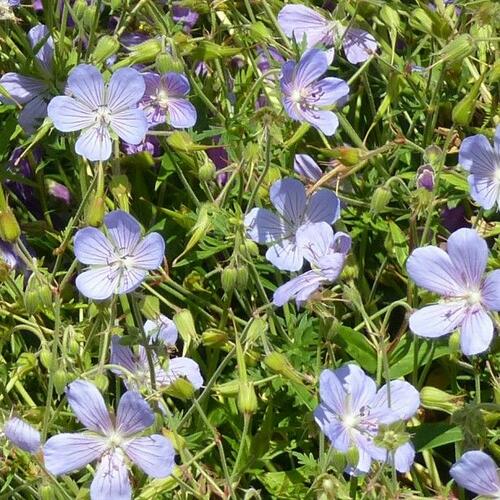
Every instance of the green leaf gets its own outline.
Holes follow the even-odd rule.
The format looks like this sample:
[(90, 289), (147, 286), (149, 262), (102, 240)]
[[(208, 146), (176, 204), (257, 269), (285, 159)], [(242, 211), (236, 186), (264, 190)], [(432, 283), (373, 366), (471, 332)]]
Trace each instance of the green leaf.
[(442, 174), (441, 179), (447, 183), (458, 189), (463, 192), (468, 193), (469, 191), (469, 186), (467, 181), (465, 177), (461, 174), (457, 172), (447, 172)]
[(407, 234), (406, 236), (403, 232), (395, 222), (389, 220), (389, 229), (391, 238), (393, 244), (391, 249), (394, 254), (399, 265), (403, 268), (405, 262), (408, 257), (409, 251)]
[(463, 440), (463, 435), (460, 427), (451, 425), (443, 422), (439, 422), (437, 423), (425, 423), (415, 428), (415, 433), (412, 441), (417, 451), (423, 451), (436, 448), (441, 446)]
[(364, 370), (372, 373), (376, 373), (377, 361), (376, 352), (369, 343), (365, 336), (361, 333), (348, 327), (342, 326), (338, 328), (335, 338), (336, 343), (356, 361), (362, 366)]

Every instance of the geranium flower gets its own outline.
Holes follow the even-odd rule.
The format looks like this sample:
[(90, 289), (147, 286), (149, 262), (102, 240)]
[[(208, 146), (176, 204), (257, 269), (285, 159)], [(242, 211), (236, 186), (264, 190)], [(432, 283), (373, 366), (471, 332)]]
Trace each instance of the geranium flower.
[(286, 35), (300, 43), (305, 36), (308, 49), (321, 44), (327, 48), (333, 47), (338, 41), (342, 40), (344, 52), (348, 61), (354, 65), (365, 61), (378, 50), (378, 45), (374, 37), (366, 31), (356, 28), (345, 28), (338, 21), (326, 18), (315, 10), (300, 4), (291, 4), (283, 7), (278, 15), (278, 22)]
[(0, 83), (9, 94), (10, 98), (0, 96), (0, 101), (6, 104), (24, 105), (19, 117), (19, 123), (23, 129), (28, 134), (33, 133), (47, 115), (47, 103), (51, 98), (47, 81), (51, 75), (54, 46), (53, 41), (46, 26), (39, 23), (28, 32), (28, 37), (30, 44), (33, 49), (39, 45), (44, 39), (45, 41), (36, 52), (35, 57), (39, 67), (40, 72), (45, 76), (45, 79), (22, 75), (14, 72), (5, 73), (0, 79)]
[(381, 426), (407, 420), (415, 414), (420, 404), (419, 392), (410, 384), (400, 380), (395, 380), (377, 390), (374, 381), (363, 372), (357, 365), (348, 364), (336, 370), (324, 370), (320, 376), (319, 387), (321, 403), (315, 410), (315, 420), (334, 448), (341, 452), (346, 452), (354, 446), (360, 455), (356, 466), (347, 468), (346, 472), (353, 475), (366, 474), (370, 469), (372, 460), (389, 461), (393, 459), (396, 469), (401, 472), (408, 472), (414, 460), (415, 450), (410, 442), (401, 445), (394, 452), (394, 457), (388, 450), (377, 445), (375, 441)]
[(328, 68), (328, 58), (324, 51), (311, 49), (304, 53), (298, 63), (294, 61), (287, 61), (282, 67), (282, 75), (280, 81), (283, 105), (288, 115), (294, 120), (308, 123), (321, 131), (326, 135), (334, 135), (339, 123), (335, 113), (322, 108), (336, 104), (348, 95), (349, 89), (347, 83), (340, 79), (331, 77), (321, 78)]
[(154, 415), (146, 401), (136, 392), (128, 391), (119, 400), (116, 418), (112, 417), (106, 407), (103, 397), (92, 383), (80, 379), (68, 385), (66, 392), (68, 403), (79, 420), (90, 432), (60, 434), (49, 438), (43, 447), (45, 466), (49, 472), (57, 476), (79, 470), (94, 461), (98, 461), (97, 470), (90, 489), (91, 500), (110, 498), (123, 500), (131, 498), (131, 486), (126, 461), (127, 459), (141, 468), (147, 475), (157, 478), (170, 476), (174, 466), (175, 451), (169, 439), (159, 434), (141, 436), (142, 431), (154, 424)]
[(448, 239), (447, 252), (435, 246), (428, 246), (415, 249), (410, 256), (406, 265), (409, 276), (417, 285), (440, 295), (443, 299), (437, 304), (426, 306), (412, 314), (409, 320), (410, 329), (417, 335), (434, 338), (445, 335), (459, 328), (461, 348), (464, 354), (469, 355), (481, 353), (488, 349), (493, 337), (493, 323), (487, 311), (500, 311), (500, 269), (485, 275), (485, 271), (488, 257), (488, 246), (475, 230), (463, 228), (454, 232)]
[(347, 254), (351, 246), (351, 239), (347, 234), (339, 232), (334, 235), (331, 226), (324, 222), (306, 224), (299, 228), (296, 234), (297, 245), (302, 248), (304, 256), (311, 266), (310, 270), (294, 278), (281, 286), (273, 294), (273, 304), (279, 307), (295, 298), (297, 307), (301, 307), (306, 300), (322, 286), (332, 283), (337, 279), (343, 268)]
[(488, 498), (500, 499), (500, 474), (497, 466), (495, 462), (490, 456), (483, 452), (478, 450), (465, 452), (462, 456), (450, 469), (450, 474), (458, 485), (478, 495)]
[(182, 74), (173, 72), (169, 72), (161, 75), (154, 73), (144, 73), (144, 78), (146, 85), (144, 96), (140, 104), (144, 111), (151, 126), (167, 123), (175, 128), (188, 128), (195, 125), (197, 117), (196, 109), (186, 98), (190, 90), (189, 80)]
[(160, 341), (167, 345), (175, 345), (178, 337), (178, 331), (174, 321), (161, 313), (157, 318), (145, 322), (143, 327), (146, 334), (152, 342)]
[(312, 182), (316, 182), (322, 177), (323, 173), (321, 169), (311, 156), (304, 154), (296, 154), (294, 158), (294, 171), (298, 174), (303, 177), (307, 180)]
[(83, 264), (89, 265), (89, 269), (78, 275), (76, 285), (79, 291), (86, 297), (97, 300), (105, 300), (113, 294), (123, 294), (135, 290), (144, 280), (148, 271), (158, 268), (162, 262), (165, 251), (165, 245), (163, 237), (157, 233), (152, 233), (141, 239), (141, 230), (139, 224), (132, 216), (125, 212), (118, 210), (105, 215), (104, 223), (108, 236), (96, 228), (90, 227), (79, 230), (76, 234), (74, 240), (74, 250), (76, 258)]
[(297, 231), (302, 225), (313, 222), (326, 222), (330, 225), (337, 220), (340, 214), (340, 207), (339, 200), (333, 192), (325, 189), (318, 190), (311, 197), (307, 197), (304, 185), (298, 180), (287, 178), (275, 182), (270, 189), (270, 199), (278, 213), (276, 214), (266, 209), (260, 208), (254, 208), (245, 216), (244, 223), (248, 237), (258, 243), (271, 245), (266, 253), (266, 258), (279, 269), (293, 271), (300, 270), (303, 264), (304, 255), (303, 248), (297, 244), (296, 237)]
[(39, 432), (32, 426), (23, 420), (17, 417), (11, 417), (5, 424), (3, 428), (3, 433), (9, 441), (19, 448), (30, 453), (35, 453), (40, 449), (41, 443), (41, 437)]
[(131, 144), (139, 144), (144, 138), (148, 128), (148, 123), (143, 111), (136, 106), (144, 94), (145, 88), (144, 80), (140, 73), (131, 68), (121, 68), (113, 74), (108, 85), (105, 86), (102, 75), (94, 65), (80, 64), (73, 69), (69, 75), (66, 90), (67, 95), (53, 97), (48, 106), (48, 115), (54, 123), (55, 128), (63, 132), (69, 132), (83, 130), (76, 143), (75, 150), (78, 154), (92, 161), (106, 160), (110, 157), (112, 148), (111, 132), (115, 134), (123, 140)]
[(486, 209), (491, 209), (496, 203), (500, 208), (500, 125), (497, 125), (493, 144), (492, 146), (485, 136), (480, 134), (465, 138), (461, 145), (459, 153), (459, 162), (462, 167), (470, 173), (468, 180), (470, 187), (471, 196), (480, 206)]

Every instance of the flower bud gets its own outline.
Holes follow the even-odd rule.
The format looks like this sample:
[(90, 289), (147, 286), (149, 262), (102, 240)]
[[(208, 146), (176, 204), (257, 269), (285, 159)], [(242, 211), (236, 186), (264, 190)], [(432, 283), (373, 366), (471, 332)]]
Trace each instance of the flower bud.
[(62, 395), (68, 382), (68, 378), (66, 370), (63, 368), (58, 368), (52, 375), (53, 384), (56, 391), (58, 395)]
[(462, 100), (460, 100), (454, 107), (452, 111), (452, 118), (455, 124), (463, 126), (467, 126), (470, 122), (473, 116), (476, 106), (476, 102), (483, 79), (485, 75), (481, 75), (481, 77), (474, 83), (472, 87)]
[(392, 196), (390, 189), (385, 186), (379, 186), (375, 191), (371, 200), (370, 209), (371, 213), (378, 214), (384, 212), (390, 201)]
[(434, 171), (431, 165), (427, 164), (419, 167), (417, 170), (416, 184), (418, 188), (426, 189), (428, 191), (433, 191), (434, 187)]
[(87, 206), (86, 215), (86, 223), (91, 226), (96, 227), (101, 226), (104, 218), (105, 206), (104, 198), (100, 196), (93, 196), (89, 202)]
[(129, 210), (129, 199), (131, 191), (131, 185), (126, 175), (117, 175), (112, 177), (110, 184), (111, 191), (121, 210), (128, 212)]
[(92, 60), (96, 65), (104, 61), (109, 57), (119, 51), (120, 46), (119, 42), (115, 36), (105, 35), (100, 37), (91, 56)]
[(250, 257), (255, 257), (259, 255), (259, 248), (257, 244), (253, 241), (249, 239), (245, 239), (243, 243), (242, 242), (239, 249), (242, 255)]
[(228, 339), (227, 335), (224, 331), (213, 328), (210, 328), (202, 333), (202, 344), (209, 347), (220, 347), (226, 343)]
[(461, 398), (447, 393), (435, 387), (430, 386), (426, 386), (421, 389), (420, 394), (421, 403), (424, 408), (442, 411), (449, 414), (453, 414), (458, 409), (464, 405)]
[(247, 286), (248, 282), (248, 270), (246, 266), (244, 266), (240, 265), (236, 267), (236, 285), (239, 291), (240, 290), (245, 290)]
[(338, 153), (338, 158), (344, 165), (351, 166), (357, 165), (359, 163), (361, 155), (361, 151), (357, 148), (343, 146), (335, 149)]
[(94, 378), (93, 382), (96, 386), (101, 392), (106, 392), (108, 388), (109, 384), (109, 380), (107, 376), (103, 373), (97, 373)]
[(450, 354), (450, 357), (455, 358), (459, 358), (460, 356), (460, 335), (458, 331), (454, 331), (449, 337), (448, 342)]
[(178, 58), (174, 58), (171, 54), (167, 53), (160, 53), (156, 58), (155, 64), (157, 71), (161, 74), (167, 73), (169, 72), (182, 73), (184, 68), (182, 62)]
[(37, 274), (32, 274), (28, 281), (24, 295), (24, 303), (27, 313), (31, 315), (46, 308), (51, 308), (53, 305), (52, 291), (49, 285), (38, 278)]
[(233, 291), (236, 285), (238, 274), (237, 269), (232, 265), (223, 269), (221, 273), (221, 283), (223, 290), (224, 288), (225, 293), (229, 293)]
[(188, 309), (183, 309), (174, 315), (173, 320), (181, 337), (186, 345), (190, 345), (192, 341), (197, 345), (198, 341), (198, 337), (195, 326), (193, 317), (191, 313)]
[(248, 382), (244, 383), (240, 382), (239, 386), (238, 403), (238, 407), (240, 411), (244, 414), (253, 414), (257, 410), (258, 404), (254, 386), (252, 382)]
[(216, 168), (213, 162), (207, 158), (200, 166), (198, 170), (198, 178), (203, 182), (207, 182), (214, 179), (216, 174)]
[(424, 159), (432, 166), (436, 166), (436, 165), (440, 160), (443, 154), (443, 152), (441, 148), (440, 148), (436, 145), (432, 144), (425, 149), (424, 155)]
[(347, 461), (345, 453), (339, 451), (332, 448), (330, 452), (330, 457), (331, 463), (336, 471), (343, 473), (347, 465)]
[(214, 391), (222, 396), (229, 397), (234, 397), (238, 395), (240, 391), (240, 381), (236, 379), (220, 384), (214, 386)]
[(489, 72), (489, 76), (488, 77), (489, 81), (491, 84), (500, 82), (500, 60), (497, 60), (493, 65)]
[(398, 31), (400, 27), (400, 17), (397, 11), (386, 4), (381, 7), (380, 13), (380, 18), (390, 30)]
[(146, 295), (142, 301), (141, 306), (141, 311), (144, 316), (149, 320), (154, 320), (159, 317), (160, 311), (160, 307), (159, 300), (156, 296)]
[(95, 22), (95, 20), (98, 14), (97, 5), (95, 4), (88, 5), (85, 1), (85, 7), (87, 7), (83, 10), (83, 14), (82, 17), (83, 23), (86, 28), (92, 28)]
[(62, 184), (58, 182), (51, 179), (46, 179), (46, 185), (48, 194), (57, 200), (62, 202), (68, 206), (71, 202), (71, 194), (68, 188)]
[(171, 384), (166, 388), (165, 392), (169, 395), (176, 398), (183, 400), (187, 400), (192, 399), (195, 393), (195, 390), (191, 382), (184, 378), (179, 377)]
[(37, 497), (41, 500), (53, 500), (54, 498), (58, 498), (58, 493), (56, 488), (51, 484), (46, 483), (41, 485), (40, 485), (38, 490), (39, 492), (39, 497)]
[(123, 2), (123, 0), (111, 0), (110, 4), (111, 6), (111, 10), (114, 12), (118, 11), (122, 8)]
[(75, 0), (75, 1), (73, 5), (73, 12), (75, 16), (75, 18), (79, 20), (83, 19), (83, 16), (85, 12), (88, 7), (88, 4), (86, 0)]
[(20, 227), (18, 223), (16, 218), (10, 208), (7, 207), (6, 209), (0, 212), (0, 238), (7, 242), (12, 242), (16, 241), (19, 237), (21, 233)]
[(209, 40), (201, 40), (192, 54), (193, 58), (202, 60), (206, 62), (215, 59), (229, 57), (233, 56), (237, 54), (241, 53), (241, 49), (234, 47), (225, 46), (219, 45)]
[(43, 346), (39, 354), (39, 358), (42, 365), (43, 366), (49, 371), (52, 365), (53, 357), (52, 353), (48, 348), (47, 346)]
[(175, 131), (167, 137), (167, 144), (174, 149), (184, 152), (190, 152), (199, 150), (200, 146), (195, 143), (187, 132), (183, 131)]
[(445, 57), (445, 59), (451, 63), (458, 62), (462, 62), (467, 57), (474, 51), (475, 45), (473, 38), (468, 34), (462, 34), (457, 37), (450, 42), (441, 50), (441, 54)]
[(302, 382), (301, 377), (296, 371), (290, 363), (284, 354), (274, 351), (264, 357), (264, 364), (273, 371), (277, 373), (290, 380), (301, 383)]

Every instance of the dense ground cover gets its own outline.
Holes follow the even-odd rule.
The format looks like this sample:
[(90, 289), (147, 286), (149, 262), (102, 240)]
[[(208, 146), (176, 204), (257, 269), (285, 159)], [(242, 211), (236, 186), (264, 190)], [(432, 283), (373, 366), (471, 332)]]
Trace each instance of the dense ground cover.
[(500, 368), (497, 313), (500, 309), (500, 225), (499, 2), (484, 0), (349, 0), (297, 3), (273, 1), (38, 0), (32, 3), (0, 0), (0, 162), (0, 354), (1, 440), (0, 498), (24, 499), (289, 498), (500, 498), (499, 458)]

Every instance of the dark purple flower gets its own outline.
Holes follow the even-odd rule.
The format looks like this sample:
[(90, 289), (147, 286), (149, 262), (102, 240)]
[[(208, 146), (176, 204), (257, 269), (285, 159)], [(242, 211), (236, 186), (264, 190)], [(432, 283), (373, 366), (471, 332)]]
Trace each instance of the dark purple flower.
[(69, 206), (71, 202), (71, 194), (68, 188), (62, 184), (54, 180), (48, 179), (46, 183), (49, 195)]
[(25, 268), (25, 264), (24, 262), (17, 253), (13, 245), (0, 239), (0, 261), (6, 264), (11, 270), (15, 269), (24, 270)]
[(167, 123), (175, 128), (188, 128), (194, 126), (196, 122), (197, 116), (196, 110), (186, 97), (190, 90), (189, 82), (185, 75), (173, 72), (169, 72), (161, 75), (154, 73), (145, 73), (143, 74), (146, 85), (144, 96), (140, 104), (144, 111), (149, 123), (153, 126), (160, 124)]
[(417, 170), (417, 176), (416, 181), (417, 187), (425, 189), (429, 191), (433, 191), (434, 187), (434, 170), (430, 164), (426, 164), (420, 166)]
[(333, 112), (322, 108), (339, 103), (349, 94), (349, 88), (347, 83), (340, 79), (331, 77), (321, 78), (328, 69), (328, 58), (324, 52), (316, 49), (311, 49), (303, 54), (299, 62), (288, 61), (283, 65), (281, 80), (282, 101), (287, 114), (294, 120), (309, 123), (327, 135), (333, 135), (338, 127), (338, 118)]
[[(220, 170), (224, 169), (228, 166), (230, 162), (228, 154), (226, 148), (221, 146), (222, 147), (215, 147), (206, 149), (207, 156), (211, 159), (215, 166), (216, 170)], [(217, 181), (220, 187), (221, 186), (225, 185), (228, 179), (228, 172), (217, 173)]]
[[(23, 129), (28, 134), (33, 133), (38, 127), (47, 115), (47, 103), (50, 98), (49, 86), (45, 80), (18, 74), (19, 73), (10, 72), (4, 74), (0, 79), (0, 83), (10, 95), (10, 99), (0, 96), (0, 102), (7, 104), (11, 104), (24, 105), (19, 117), (19, 123)], [(54, 46), (53, 41), (45, 25), (39, 24), (31, 29), (28, 34), (28, 38), (33, 48), (44, 40), (45, 41), (35, 54), (35, 58), (39, 66), (40, 71), (44, 74), (47, 79), (51, 76)]]
[(125, 500), (132, 497), (131, 486), (126, 463), (126, 457), (142, 469), (147, 475), (157, 478), (170, 476), (174, 466), (175, 451), (170, 440), (159, 434), (140, 436), (142, 431), (154, 424), (154, 415), (146, 401), (136, 392), (128, 391), (121, 397), (115, 418), (110, 415), (101, 394), (92, 383), (82, 380), (77, 380), (66, 387), (67, 400), (78, 419), (89, 431), (81, 433), (65, 433), (50, 437), (43, 448), (45, 466), (50, 473), (58, 476), (81, 469), (91, 462), (98, 461), (96, 473), (91, 485), (90, 494), (92, 500), (113, 499)]
[[(334, 448), (341, 452), (346, 452), (353, 447), (359, 452), (359, 458), (356, 466), (347, 468), (346, 472), (353, 475), (365, 474), (369, 472), (372, 460), (392, 462), (392, 453), (374, 443), (381, 426), (408, 420), (416, 413), (420, 405), (419, 393), (413, 386), (405, 381), (395, 380), (377, 390), (374, 381), (364, 373), (361, 368), (353, 364), (348, 364), (334, 371), (326, 369), (320, 374), (320, 404), (315, 411), (315, 420)], [(415, 453), (413, 445), (408, 441), (394, 451), (394, 465), (399, 472), (408, 472), (413, 464)]]
[(409, 326), (414, 334), (425, 337), (436, 338), (450, 333), (458, 329), (460, 333), (460, 342), (463, 353), (469, 356), (481, 353), (488, 349), (493, 339), (494, 327), (490, 311), (500, 311), (500, 269), (485, 274), (488, 257), (488, 246), (475, 230), (463, 228), (453, 233), (448, 239), (447, 252), (435, 246), (428, 246), (415, 249), (408, 259), (406, 265), (409, 276), (417, 285), (441, 296), (442, 300), (436, 304), (423, 307), (410, 315)]
[(4, 425), (3, 431), (8, 440), (20, 449), (31, 453), (35, 453), (40, 449), (41, 441), (40, 433), (33, 427), (20, 418), (15, 417), (11, 417)]
[(160, 143), (156, 137), (151, 135), (146, 135), (145, 139), (140, 143), (136, 145), (130, 144), (122, 141), (121, 146), (123, 151), (128, 155), (133, 155), (139, 153), (145, 152), (149, 153), (154, 157), (160, 156), (162, 151)]
[(296, 154), (294, 158), (294, 169), (296, 173), (303, 177), (307, 180), (311, 182), (316, 182), (322, 177), (323, 173), (318, 165), (309, 155), (305, 154)]
[(472, 227), (466, 216), (466, 211), (463, 205), (459, 205), (456, 207), (451, 208), (445, 207), (441, 212), (441, 223), (449, 232), (453, 232), (461, 228)]
[(199, 16), (197, 12), (181, 6), (178, 2), (174, 2), (172, 6), (172, 18), (176, 23), (180, 23), (183, 25), (183, 29), (186, 33), (190, 33), (191, 29), (194, 27), (198, 20)]

